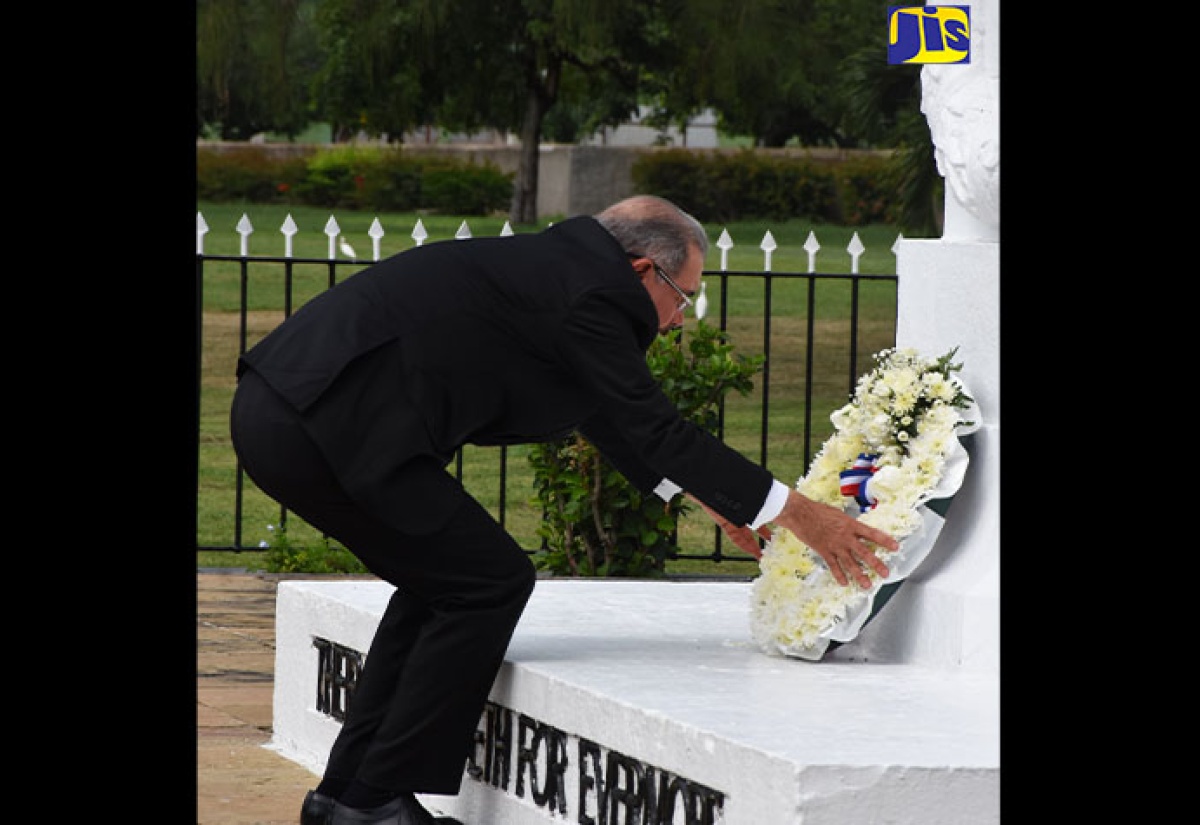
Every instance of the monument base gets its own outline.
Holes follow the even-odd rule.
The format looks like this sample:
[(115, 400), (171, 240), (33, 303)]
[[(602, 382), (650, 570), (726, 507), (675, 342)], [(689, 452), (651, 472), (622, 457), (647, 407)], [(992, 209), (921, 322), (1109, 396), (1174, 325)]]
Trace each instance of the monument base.
[[(756, 649), (749, 635), (750, 583), (539, 579), (490, 695), (458, 796), (424, 795), (425, 806), (471, 825), (627, 825), (842, 825), (853, 822), (935, 825), (982, 825), (999, 822), (999, 688), (996, 673), (872, 661), (849, 644), (820, 663), (769, 656)], [(285, 581), (278, 587), (273, 749), (319, 774), (338, 728), (344, 682), (354, 674), (393, 590), (383, 582)], [(888, 622), (889, 605), (873, 622)]]
[(983, 415), (980, 429), (963, 440), (970, 455), (970, 466), (949, 511), (935, 547), (888, 605), (894, 621), (866, 627), (856, 643), (874, 660), (881, 659), (998, 672), (1000, 640), (1000, 437), (999, 309), (1000, 250), (998, 243), (939, 240), (902, 240), (897, 251), (898, 292), (897, 347), (912, 347), (932, 358), (956, 349), (955, 361), (964, 364), (960, 374)]

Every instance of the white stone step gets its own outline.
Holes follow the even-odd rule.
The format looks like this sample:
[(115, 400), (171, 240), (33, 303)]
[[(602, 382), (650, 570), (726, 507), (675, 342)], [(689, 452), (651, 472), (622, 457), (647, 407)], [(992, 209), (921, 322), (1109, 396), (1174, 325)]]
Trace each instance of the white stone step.
[[(628, 825), (843, 825), (860, 822), (924, 825), (980, 825), (999, 822), (999, 686), (996, 672), (848, 660), (847, 647), (822, 663), (766, 656), (749, 639), (749, 583), (540, 579), (511, 644), (480, 726), (476, 750), (458, 797), (424, 795), (427, 806), (473, 825)], [(382, 582), (281, 581), (278, 600), (273, 749), (319, 773), (339, 723), (316, 709), (318, 657), (314, 637), (364, 653), (393, 588)]]

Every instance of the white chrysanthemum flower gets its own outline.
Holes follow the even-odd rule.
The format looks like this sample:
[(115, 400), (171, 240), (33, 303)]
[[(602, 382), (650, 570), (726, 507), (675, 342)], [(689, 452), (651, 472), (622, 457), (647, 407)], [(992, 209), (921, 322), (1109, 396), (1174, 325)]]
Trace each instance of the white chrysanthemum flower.
[(891, 421), (890, 416), (882, 413), (873, 417), (866, 425), (864, 435), (865, 440), (872, 445), (880, 445), (885, 443), (891, 432)]
[(922, 375), (921, 381), (924, 388), (924, 393), (928, 398), (948, 403), (952, 402), (957, 392), (955, 385), (939, 372), (927, 372)]
[(961, 422), (962, 417), (957, 408), (943, 403), (931, 407), (924, 415), (923, 428), (931, 431), (952, 434), (955, 427)]
[(888, 387), (893, 395), (898, 395), (910, 393), (915, 396), (919, 394), (921, 385), (920, 372), (911, 365), (905, 365), (885, 373), (880, 379), (880, 384)]
[(868, 483), (868, 488), (870, 492), (877, 500), (884, 501), (896, 498), (900, 487), (909, 480), (906, 474), (897, 466), (885, 466), (880, 467), (871, 477)]
[(850, 423), (856, 409), (852, 403), (847, 405), (834, 411), (830, 416), (830, 420), (837, 431), (846, 431), (850, 429)]

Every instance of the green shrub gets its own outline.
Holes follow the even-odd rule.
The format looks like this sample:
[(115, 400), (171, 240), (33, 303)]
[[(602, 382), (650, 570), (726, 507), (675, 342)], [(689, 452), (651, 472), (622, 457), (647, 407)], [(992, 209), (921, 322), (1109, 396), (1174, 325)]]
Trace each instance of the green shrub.
[(422, 207), (423, 174), (421, 162), (400, 152), (388, 152), (382, 155), (378, 164), (363, 181), (361, 192), (364, 208), (384, 212), (403, 212), (412, 211)]
[(268, 525), (275, 538), (266, 550), (264, 564), (267, 571), (279, 573), (295, 572), (325, 574), (365, 574), (369, 572), (359, 559), (348, 550), (331, 542), (325, 536), (316, 547), (296, 546), (288, 538), (286, 525)]
[(380, 173), (381, 161), (377, 150), (348, 146), (340, 146), (318, 151), (308, 159), (307, 176), (298, 188), (303, 202), (310, 205), (338, 208), (360, 209), (365, 207), (366, 199), (364, 192), (367, 180), (376, 178)]
[(861, 226), (873, 223), (896, 223), (899, 218), (897, 164), (891, 157), (869, 156), (850, 159), (838, 165), (835, 170), (839, 208), (840, 221), (843, 225)]
[(454, 158), (406, 154), (402, 149), (391, 147), (336, 146), (307, 153), (300, 157), (280, 157), (260, 147), (249, 145), (231, 150), (197, 150), (197, 198), (217, 202), (288, 203), (376, 212), (404, 212), (422, 209), (458, 215), (484, 215), (507, 208), (512, 192), (512, 175), (503, 173), (491, 162), (480, 164)]
[(640, 155), (634, 162), (631, 169), (631, 176), (638, 192), (657, 195), (678, 204), (688, 204), (688, 211), (702, 221), (715, 210), (715, 204), (707, 180), (702, 179), (706, 174), (707, 168), (694, 153), (681, 149), (672, 149)]
[(306, 176), (307, 160), (303, 157), (280, 157), (259, 147), (250, 146), (231, 152), (198, 150), (196, 159), (197, 177), (197, 199), (217, 202), (244, 201), (256, 203), (284, 203), (295, 202), (297, 188)]
[[(584, 438), (576, 434), (562, 440), (532, 446), (529, 457), (534, 471), (535, 501), (546, 513), (538, 531), (547, 546), (533, 556), (537, 567), (561, 575), (607, 577), (662, 577), (665, 561), (673, 551), (678, 517), (690, 507), (683, 495), (665, 503), (654, 493), (644, 497)], [(729, 392), (750, 393), (753, 376), (763, 368), (763, 355), (747, 358), (735, 355), (721, 330), (698, 321), (683, 347), (678, 330), (658, 336), (646, 355), (652, 373), (685, 418), (715, 434), (721, 400)]]
[(512, 196), (512, 175), (503, 173), (492, 163), (477, 165), (427, 163), (422, 178), (422, 200), (425, 207), (445, 214), (486, 215), (494, 211), (507, 209)]
[(642, 155), (633, 165), (632, 174), (637, 189), (689, 205), (689, 211), (702, 222), (728, 222), (758, 218), (778, 220), (805, 217), (818, 221), (831, 221), (836, 203), (833, 178), (828, 169), (803, 159), (767, 155), (747, 149), (736, 153), (696, 153), (680, 149)]

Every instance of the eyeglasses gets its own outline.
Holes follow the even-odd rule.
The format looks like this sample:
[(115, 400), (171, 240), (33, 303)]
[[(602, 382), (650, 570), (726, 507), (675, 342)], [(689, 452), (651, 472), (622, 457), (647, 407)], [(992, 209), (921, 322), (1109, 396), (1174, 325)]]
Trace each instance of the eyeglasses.
[[(681, 287), (671, 278), (667, 274), (653, 259), (649, 259), (657, 275), (671, 287), (681, 297), (676, 311), (681, 312), (694, 305), (693, 299), (687, 295)], [(627, 253), (631, 258), (648, 257), (640, 254), (639, 253)]]

